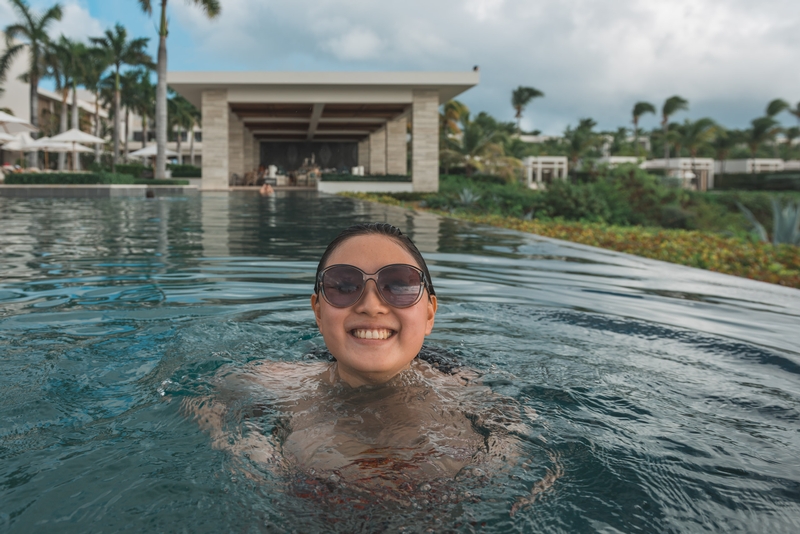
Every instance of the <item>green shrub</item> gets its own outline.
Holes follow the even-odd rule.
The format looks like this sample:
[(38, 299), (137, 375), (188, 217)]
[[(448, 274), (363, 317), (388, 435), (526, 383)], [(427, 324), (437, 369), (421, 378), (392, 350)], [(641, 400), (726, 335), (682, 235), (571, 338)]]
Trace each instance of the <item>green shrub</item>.
[(800, 172), (794, 171), (784, 171), (786, 172), (763, 173), (734, 173), (716, 174), (714, 188), (720, 190), (747, 190), (756, 191), (760, 190), (781, 191), (779, 190), (787, 191), (791, 190), (800, 191)]
[(172, 171), (172, 178), (202, 178), (202, 168), (192, 165), (188, 165), (170, 164), (166, 167)]
[(358, 176), (347, 174), (323, 173), (321, 179), (322, 181), (329, 182), (411, 182), (412, 180), (411, 175), (376, 175)]
[(100, 173), (22, 173), (9, 175), (5, 179), (5, 183), (11, 185), (83, 185), (106, 184), (134, 184), (135, 179), (132, 175), (115, 173)]
[(189, 181), (185, 179), (135, 179), (134, 184), (138, 185), (161, 186), (184, 186), (189, 185)]

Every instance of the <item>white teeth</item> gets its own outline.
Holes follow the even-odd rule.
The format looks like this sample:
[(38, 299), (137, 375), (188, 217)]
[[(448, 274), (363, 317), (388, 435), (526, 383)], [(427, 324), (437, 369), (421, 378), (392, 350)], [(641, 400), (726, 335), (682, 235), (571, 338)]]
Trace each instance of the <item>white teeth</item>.
[(392, 334), (393, 330), (384, 329), (364, 330), (358, 329), (353, 330), (353, 335), (358, 338), (363, 339), (385, 339), (389, 338)]

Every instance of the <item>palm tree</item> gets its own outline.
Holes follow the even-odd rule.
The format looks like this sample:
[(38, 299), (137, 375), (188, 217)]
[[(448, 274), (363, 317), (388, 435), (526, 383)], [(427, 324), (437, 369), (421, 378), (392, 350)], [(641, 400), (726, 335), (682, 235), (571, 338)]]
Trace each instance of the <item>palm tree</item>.
[(183, 165), (183, 159), (181, 145), (183, 132), (186, 131), (192, 134), (192, 129), (195, 122), (195, 116), (197, 111), (194, 105), (176, 92), (168, 102), (169, 117), (171, 126), (177, 127), (177, 139), (176, 148), (179, 164)]
[(442, 107), (442, 111), (440, 114), (440, 134), (443, 140), (453, 135), (457, 135), (461, 133), (461, 129), (459, 123), (463, 114), (469, 113), (469, 108), (464, 104), (457, 100), (448, 100)]
[[(84, 87), (94, 95), (95, 101), (94, 126), (93, 135), (99, 137), (101, 132), (100, 117), (99, 113), (100, 107), (100, 94), (102, 78), (103, 74), (110, 64), (109, 60), (104, 50), (99, 48), (88, 48), (84, 60), (82, 76), (80, 83)], [(95, 144), (95, 163), (100, 164), (100, 146)]]
[(652, 103), (641, 101), (635, 104), (632, 113), (633, 116), (634, 132), (635, 141), (637, 146), (637, 154), (640, 154), (641, 149), (639, 141), (639, 128), (638, 126), (639, 118), (646, 113), (656, 113), (656, 109)]
[(800, 127), (790, 127), (784, 131), (786, 140), (786, 144), (785, 159), (793, 159), (791, 158), (793, 151), (793, 141), (799, 137), (800, 137)]
[(784, 100), (779, 98), (771, 101), (768, 105), (766, 109), (766, 116), (773, 118), (780, 113), (785, 110), (790, 109), (790, 105)]
[(563, 136), (567, 143), (568, 156), (570, 161), (572, 170), (577, 173), (577, 164), (579, 159), (585, 155), (588, 150), (596, 146), (599, 140), (597, 134), (592, 131), (597, 122), (590, 118), (585, 118), (580, 120), (579, 125), (574, 129), (568, 126)]
[(800, 102), (798, 102), (797, 106), (794, 108), (789, 107), (788, 111), (797, 118), (799, 125), (800, 123)]
[(517, 132), (521, 131), (520, 126), (523, 109), (535, 98), (544, 96), (544, 93), (532, 87), (520, 86), (512, 92), (512, 100), (511, 98), (512, 105), (515, 111), (515, 117), (517, 120)]
[(451, 137), (446, 140), (440, 153), (440, 157), (447, 173), (451, 165), (463, 165), (469, 177), (475, 171), (483, 172), (488, 167), (503, 167), (506, 162), (502, 161), (505, 156), (502, 145), (502, 132), (491, 128), (487, 128), (486, 124), (479, 120), (472, 120), (468, 111), (462, 114), (459, 121), (462, 135), (458, 137)]
[(725, 175), (725, 162), (728, 158), (731, 149), (735, 147), (739, 141), (739, 137), (736, 132), (727, 130), (723, 127), (718, 125), (715, 129), (715, 135), (710, 145), (715, 153), (715, 159), (721, 162), (721, 175)]
[[(714, 136), (716, 126), (713, 120), (709, 118), (702, 118), (696, 121), (691, 121), (687, 119), (682, 130), (682, 145), (689, 150), (692, 161), (692, 172), (697, 176), (695, 161), (698, 150), (702, 147), (708, 145)], [(705, 190), (707, 184), (702, 184), (699, 179), (697, 184), (699, 190)]]
[[(62, 35), (56, 42), (51, 44), (50, 48), (46, 54), (46, 60), (50, 69), (49, 73), (55, 78), (57, 90), (60, 90), (62, 97), (60, 131), (64, 132), (68, 129), (67, 110), (67, 99), (71, 89), (72, 95), (72, 128), (79, 128), (79, 111), (77, 101), (77, 87), (84, 74), (87, 51), (87, 47), (82, 43), (71, 40)], [(58, 156), (58, 170), (64, 170), (66, 154), (61, 151)], [(72, 152), (74, 170), (79, 170), (78, 152)]]
[(149, 126), (148, 121), (154, 116), (155, 110), (155, 87), (152, 83), (151, 78), (151, 71), (148, 69), (137, 69), (136, 87), (134, 91), (135, 97), (132, 102), (131, 110), (138, 114), (142, 120), (142, 149), (147, 146)]
[(114, 117), (113, 150), (112, 171), (116, 171), (116, 164), (119, 159), (120, 146), (119, 139), (120, 133), (121, 103), (120, 70), (123, 65), (136, 66), (142, 65), (152, 67), (152, 60), (145, 52), (145, 48), (149, 40), (148, 38), (139, 38), (128, 41), (126, 29), (118, 23), (115, 27), (114, 31), (106, 30), (104, 37), (92, 38), (92, 42), (105, 51), (114, 70)]
[[(3, 79), (14, 58), (27, 46), (29, 57), (29, 66), (25, 76), (30, 88), (30, 122), (35, 126), (39, 125), (38, 108), (38, 85), (40, 80), (45, 74), (44, 56), (50, 41), (47, 31), (48, 27), (55, 21), (61, 20), (62, 12), (60, 4), (55, 4), (40, 15), (33, 13), (25, 0), (9, 0), (22, 22), (8, 25), (4, 30), (6, 37), (6, 51), (0, 59), (0, 79)], [(30, 154), (31, 165), (35, 165), (36, 152)]]
[[(157, 146), (156, 169), (156, 178), (164, 178), (166, 169), (167, 122), (167, 54), (166, 41), (168, 33), (168, 21), (166, 13), (168, 0), (158, 0), (161, 7), (159, 30), (159, 44), (157, 62), (156, 113), (156, 138)], [(189, 0), (199, 6), (209, 18), (215, 18), (220, 12), (220, 0)], [(152, 0), (138, 0), (143, 11), (149, 15), (152, 15)]]
[(746, 140), (747, 144), (750, 149), (752, 157), (755, 158), (761, 145), (774, 139), (775, 136), (780, 130), (778, 123), (774, 118), (766, 116), (758, 118), (751, 121), (752, 127), (746, 131)]
[[(662, 108), (662, 121), (661, 123), (663, 135), (665, 140), (669, 138), (668, 131), (669, 117), (680, 110), (688, 110), (688, 101), (678, 95), (674, 95), (666, 100)], [(665, 142), (664, 145), (664, 159), (667, 166), (669, 165), (669, 144)]]

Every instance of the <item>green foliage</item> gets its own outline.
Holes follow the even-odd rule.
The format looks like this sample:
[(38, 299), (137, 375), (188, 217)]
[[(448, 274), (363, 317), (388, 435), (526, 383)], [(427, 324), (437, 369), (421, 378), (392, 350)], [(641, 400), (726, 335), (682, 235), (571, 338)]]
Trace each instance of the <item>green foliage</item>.
[(761, 173), (728, 173), (715, 175), (715, 189), (720, 190), (747, 190), (756, 191), (760, 190), (783, 191), (787, 191), (791, 190), (800, 191), (800, 172), (794, 171), (783, 171), (785, 172)]
[(5, 179), (5, 183), (11, 185), (82, 185), (105, 184), (134, 184), (135, 180), (131, 175), (118, 173), (114, 174), (113, 173), (21, 173), (9, 175)]
[(322, 173), (321, 180), (325, 182), (367, 182), (371, 181), (382, 182), (411, 182), (412, 180), (411, 175), (375, 175), (359, 176), (348, 174)]
[(202, 168), (192, 165), (188, 165), (170, 164), (166, 167), (171, 170), (173, 178), (202, 178)]
[(184, 186), (189, 185), (189, 181), (184, 179), (135, 179), (134, 182), (135, 185), (162, 186)]
[[(141, 178), (146, 171), (150, 170), (151, 168), (141, 163), (127, 163), (123, 164), (121, 163), (116, 165), (116, 172), (119, 174), (125, 174), (130, 175), (136, 178)], [(94, 162), (90, 164), (89, 169), (96, 173), (110, 172), (110, 166), (106, 165), (101, 165)]]

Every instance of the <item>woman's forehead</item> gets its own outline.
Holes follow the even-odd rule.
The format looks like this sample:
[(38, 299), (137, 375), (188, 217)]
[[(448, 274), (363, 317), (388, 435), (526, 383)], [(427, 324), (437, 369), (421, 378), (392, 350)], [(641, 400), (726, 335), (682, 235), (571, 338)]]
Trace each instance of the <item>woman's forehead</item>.
[(413, 256), (395, 239), (387, 236), (370, 234), (352, 237), (344, 241), (332, 252), (327, 261), (327, 265), (342, 264), (348, 264), (356, 266), (367, 272), (374, 272), (370, 269), (376, 269), (392, 263), (404, 263), (413, 265), (417, 263)]

